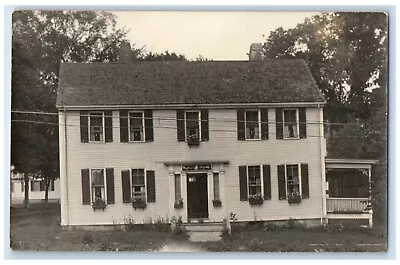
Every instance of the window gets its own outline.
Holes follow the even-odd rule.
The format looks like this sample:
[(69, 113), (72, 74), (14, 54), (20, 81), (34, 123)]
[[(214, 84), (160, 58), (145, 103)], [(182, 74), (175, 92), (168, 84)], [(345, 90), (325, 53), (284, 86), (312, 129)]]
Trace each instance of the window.
[(298, 124), (297, 119), (298, 121), (298, 116), (297, 109), (284, 109), (283, 112), (283, 134), (284, 138), (298, 138)]
[(186, 139), (189, 140), (200, 140), (200, 112), (198, 111), (188, 111), (184, 114), (186, 114)]
[(144, 119), (144, 113), (142, 112), (130, 112), (129, 115), (129, 141), (132, 142), (142, 142), (145, 140)]
[(25, 183), (23, 182), (21, 182), (21, 192), (24, 193), (25, 191)]
[(300, 194), (300, 185), (299, 166), (296, 164), (292, 165), (286, 165), (286, 175), (287, 191), (287, 195), (292, 194)]
[(31, 191), (33, 192), (37, 192), (41, 191), (40, 186), (41, 188), (40, 181), (31, 181)]
[(92, 201), (93, 203), (100, 202), (105, 202), (106, 200), (105, 186), (104, 173), (104, 169), (92, 169), (91, 172), (91, 181)]
[(104, 133), (103, 130), (104, 129), (103, 122), (103, 114), (102, 112), (98, 112), (96, 113), (90, 113), (89, 116), (89, 129), (90, 141), (93, 142), (102, 142)]
[(250, 111), (245, 111), (245, 127), (246, 139), (260, 139), (260, 128), (259, 115), (259, 111), (257, 110), (252, 110)]
[(220, 191), (219, 178), (219, 174), (220, 173), (217, 172), (213, 173), (213, 182), (214, 196), (214, 200), (220, 200)]
[(176, 174), (174, 175), (175, 189), (175, 202), (179, 202), (181, 198), (181, 176), (180, 174)]
[(248, 191), (249, 195), (263, 194), (262, 193), (262, 188), (261, 173), (260, 166), (249, 166), (247, 167), (248, 183), (249, 188)]
[(145, 170), (143, 169), (132, 169), (132, 198), (140, 198), (146, 201), (145, 178)]

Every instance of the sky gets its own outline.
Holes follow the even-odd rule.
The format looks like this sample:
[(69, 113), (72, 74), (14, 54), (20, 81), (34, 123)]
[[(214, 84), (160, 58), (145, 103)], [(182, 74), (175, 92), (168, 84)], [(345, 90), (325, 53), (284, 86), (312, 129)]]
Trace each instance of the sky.
[(317, 13), (305, 12), (172, 12), (158, 11), (160, 12), (148, 11), (119, 11), (114, 13), (117, 17), (117, 25), (130, 30), (127, 36), (129, 41), (137, 48), (145, 45), (148, 52), (161, 53), (167, 50), (173, 52), (185, 55), (189, 59), (194, 59), (200, 56), (208, 59), (219, 60), (248, 60), (247, 54), (251, 43), (259, 42), (263, 42), (270, 32), (281, 26), (285, 28), (291, 28), (303, 21), (306, 17), (310, 17)]

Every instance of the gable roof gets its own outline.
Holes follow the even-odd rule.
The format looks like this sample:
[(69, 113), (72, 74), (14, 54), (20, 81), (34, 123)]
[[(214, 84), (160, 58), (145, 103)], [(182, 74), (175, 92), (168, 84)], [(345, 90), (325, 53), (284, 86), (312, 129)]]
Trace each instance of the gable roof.
[(212, 61), (200, 62), (178, 61), (140, 62), (130, 64), (114, 63), (62, 63), (60, 69), (59, 84), (56, 107), (79, 106), (128, 105), (157, 105), (180, 104), (222, 104), (243, 103), (324, 102), (324, 98), (318, 88), (304, 60), (294, 59), (277, 59), (265, 61)]

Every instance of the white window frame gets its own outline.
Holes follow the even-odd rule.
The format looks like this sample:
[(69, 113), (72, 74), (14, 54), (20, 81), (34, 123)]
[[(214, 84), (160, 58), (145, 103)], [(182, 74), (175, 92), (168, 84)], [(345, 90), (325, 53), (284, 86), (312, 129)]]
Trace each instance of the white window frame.
[(199, 110), (188, 110), (186, 111), (185, 112), (185, 141), (187, 141), (187, 113), (196, 113), (194, 112), (198, 113), (199, 121), (198, 120), (199, 124), (199, 131), (198, 136), (199, 134), (199, 139), (197, 140), (201, 141), (201, 111)]
[(90, 205), (93, 205), (94, 201), (93, 200), (93, 195), (92, 178), (92, 170), (103, 170), (104, 188), (104, 202), (107, 206), (107, 190), (106, 173), (106, 168), (90, 168), (89, 171), (89, 175), (90, 193)]
[[(98, 111), (88, 112), (88, 137), (89, 142), (95, 143), (104, 142), (105, 142), (105, 121), (104, 112)], [(101, 141), (91, 140), (91, 115), (95, 115), (99, 116), (100, 113), (102, 117), (102, 139)]]
[(253, 167), (258, 166), (260, 169), (260, 176), (261, 184), (260, 182), (261, 187), (261, 191), (260, 195), (264, 197), (264, 189), (263, 180), (264, 178), (263, 173), (263, 169), (262, 165), (246, 165), (247, 184), (247, 194), (249, 198), (249, 196), (253, 196), (255, 195), (250, 195), (250, 190), (249, 173), (249, 167)]
[[(128, 114), (128, 127), (129, 125), (128, 132), (128, 136), (129, 142), (145, 142), (146, 138), (145, 131), (145, 120), (144, 111), (129, 111)], [(131, 113), (141, 113), (142, 115), (142, 126), (143, 140), (139, 141), (135, 141), (131, 139)]]
[[(299, 109), (297, 108), (284, 108), (282, 111), (282, 116), (283, 124), (282, 122), (283, 130), (283, 139), (289, 139), (287, 140), (294, 139), (300, 139), (299, 130)], [(296, 112), (296, 124), (297, 136), (295, 137), (285, 137), (285, 116), (284, 114), (286, 110), (295, 110)]]
[[(254, 141), (261, 140), (261, 116), (260, 109), (247, 109), (245, 110), (244, 111), (244, 117), (245, 135), (245, 140)], [(258, 138), (247, 138), (247, 112), (254, 112), (257, 111), (258, 119)]]
[(292, 163), (294, 164), (286, 164), (284, 165), (285, 171), (285, 189), (286, 197), (288, 197), (288, 191), (287, 186), (288, 188), (287, 170), (287, 166), (291, 166), (296, 165), (298, 166), (298, 170), (299, 186), (299, 193), (301, 197), (302, 195), (302, 186), (301, 169), (301, 164), (297, 163)]
[(147, 203), (147, 195), (148, 197), (147, 190), (147, 172), (146, 168), (131, 168), (130, 171), (130, 183), (131, 183), (130, 187), (131, 201), (133, 198), (133, 186), (134, 188), (133, 181), (133, 170), (144, 170), (144, 191), (145, 197), (144, 195), (145, 203)]

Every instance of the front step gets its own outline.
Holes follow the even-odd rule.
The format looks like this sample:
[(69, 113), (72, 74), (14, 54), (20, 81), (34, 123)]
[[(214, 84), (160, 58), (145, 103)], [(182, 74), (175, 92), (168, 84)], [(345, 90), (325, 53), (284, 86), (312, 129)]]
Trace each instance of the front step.
[(207, 241), (217, 241), (221, 240), (221, 236), (224, 229), (223, 223), (191, 223), (189, 224), (183, 224), (183, 225), (188, 233), (189, 237), (190, 240), (194, 242)]

